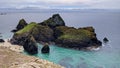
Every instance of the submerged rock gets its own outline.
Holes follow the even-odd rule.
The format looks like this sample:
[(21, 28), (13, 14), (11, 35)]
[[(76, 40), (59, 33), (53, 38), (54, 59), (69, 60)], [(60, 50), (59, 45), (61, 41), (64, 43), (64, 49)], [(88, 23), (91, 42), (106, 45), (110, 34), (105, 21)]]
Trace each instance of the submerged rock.
[(58, 62), (58, 63), (63, 66), (67, 68), (74, 68), (74, 66), (70, 64), (72, 63), (70, 62), (73, 62), (73, 59), (70, 57), (66, 57), (62, 59)]
[(49, 53), (50, 52), (50, 48), (49, 48), (48, 44), (45, 44), (42, 49), (41, 52), (44, 53)]
[(37, 54), (38, 53), (38, 49), (35, 39), (34, 40), (33, 36), (29, 36), (25, 39), (25, 43), (23, 45), (24, 50), (28, 52), (30, 54)]
[(104, 43), (106, 43), (110, 41), (105, 37), (103, 40)]
[(18, 30), (25, 28), (23, 27), (27, 26), (27, 24), (25, 20), (23, 19), (21, 19), (18, 24), (16, 28), (17, 29), (15, 29), (10, 32), (15, 32), (20, 31)]
[(2, 39), (0, 39), (0, 43), (6, 42)]
[(86, 62), (83, 62), (79, 64), (75, 67), (78, 68), (88, 68), (88, 66)]
[(19, 30), (14, 29), (12, 30), (10, 31), (12, 32), (17, 32)]
[(97, 38), (95, 32), (94, 34), (94, 30), (93, 27), (80, 28), (78, 29), (71, 27), (63, 26), (59, 26), (61, 27), (57, 27), (55, 30), (55, 36), (57, 39), (55, 41), (56, 44), (59, 44), (59, 46), (70, 48), (80, 49), (89, 47), (93, 46), (98, 47), (102, 45), (102, 44)]
[(46, 25), (53, 29), (54, 28), (58, 26), (65, 26), (65, 22), (64, 21), (59, 14), (54, 14), (53, 16), (46, 20), (41, 23), (38, 24), (42, 25), (46, 26)]

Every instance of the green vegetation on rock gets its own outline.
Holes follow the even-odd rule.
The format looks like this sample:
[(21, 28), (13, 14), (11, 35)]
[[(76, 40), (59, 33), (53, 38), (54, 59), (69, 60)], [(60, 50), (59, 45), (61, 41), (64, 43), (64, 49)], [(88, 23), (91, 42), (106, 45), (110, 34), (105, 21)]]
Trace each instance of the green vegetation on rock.
[(33, 22), (29, 24), (24, 28), (16, 32), (16, 34), (22, 34), (28, 32), (33, 29), (33, 28), (37, 26), (38, 25), (34, 22)]
[(57, 38), (60, 39), (64, 39), (65, 41), (65, 39), (78, 40), (84, 40), (85, 39), (94, 37), (93, 34), (93, 32), (88, 31), (90, 30), (81, 29), (77, 29), (70, 27), (61, 26), (56, 28), (62, 32), (62, 35)]

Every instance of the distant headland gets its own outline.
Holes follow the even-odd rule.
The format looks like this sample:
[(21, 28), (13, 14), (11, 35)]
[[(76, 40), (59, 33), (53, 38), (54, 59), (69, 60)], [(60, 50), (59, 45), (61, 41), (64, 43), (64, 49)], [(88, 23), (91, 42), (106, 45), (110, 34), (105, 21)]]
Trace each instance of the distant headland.
[(0, 13), (0, 15), (6, 15), (8, 13)]

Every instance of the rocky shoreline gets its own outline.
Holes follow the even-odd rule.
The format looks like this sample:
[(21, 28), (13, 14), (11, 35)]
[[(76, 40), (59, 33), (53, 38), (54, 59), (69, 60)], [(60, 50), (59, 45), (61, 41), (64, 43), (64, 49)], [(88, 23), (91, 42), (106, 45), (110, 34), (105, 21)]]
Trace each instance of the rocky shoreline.
[(23, 46), (18, 45), (14, 45), (10, 43), (6, 38), (3, 43), (0, 43), (0, 47), (7, 48), (13, 51), (21, 53), (24, 51)]

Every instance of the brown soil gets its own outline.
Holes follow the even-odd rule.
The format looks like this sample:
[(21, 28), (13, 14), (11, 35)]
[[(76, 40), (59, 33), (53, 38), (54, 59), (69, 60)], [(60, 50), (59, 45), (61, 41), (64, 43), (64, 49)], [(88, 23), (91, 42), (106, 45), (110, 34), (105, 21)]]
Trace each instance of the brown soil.
[(13, 51), (8, 48), (6, 48), (1, 46), (0, 49), (0, 68), (65, 68), (61, 66), (53, 63), (46, 60), (41, 59), (31, 56), (24, 55), (20, 53)]

